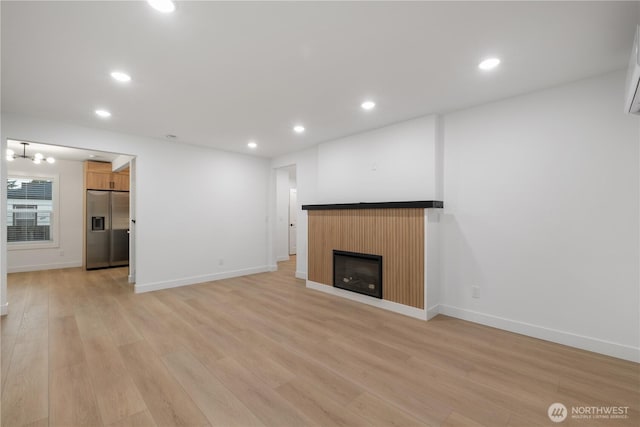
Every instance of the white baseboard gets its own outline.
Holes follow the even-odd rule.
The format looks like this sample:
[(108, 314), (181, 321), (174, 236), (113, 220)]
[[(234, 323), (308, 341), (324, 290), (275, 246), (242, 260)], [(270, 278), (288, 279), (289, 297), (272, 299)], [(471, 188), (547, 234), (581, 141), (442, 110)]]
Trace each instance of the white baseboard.
[(268, 266), (268, 271), (270, 272), (274, 272), (278, 270), (278, 269), (277, 265), (272, 265)]
[(438, 305), (434, 305), (436, 306), (429, 307), (427, 310), (427, 320), (429, 320), (438, 315), (439, 313), (440, 315), (440, 306)]
[(299, 279), (306, 280), (307, 278), (307, 274), (306, 272), (296, 271), (295, 276), (295, 277)]
[(33, 265), (13, 266), (7, 266), (7, 272), (9, 273), (26, 272), (48, 270), (70, 268), (82, 267), (82, 260), (62, 263), (40, 264)]
[(289, 261), (290, 257), (287, 255), (285, 256), (278, 256), (277, 258), (277, 262), (288, 261)]
[(384, 309), (390, 311), (419, 319), (426, 320), (427, 318), (427, 310), (412, 307), (386, 300), (380, 299), (330, 286), (307, 280), (305, 287), (354, 301)]
[(0, 316), (3, 316), (8, 314), (8, 302), (1, 305), (0, 306)]
[(270, 271), (271, 266), (262, 266), (252, 268), (202, 275), (172, 280), (148, 283), (146, 284), (136, 284), (134, 288), (134, 293), (141, 293), (171, 288), (224, 279), (260, 273)]
[(461, 308), (441, 304), (438, 309), (441, 314), (513, 332), (581, 349), (635, 362), (640, 362), (640, 348), (625, 345), (576, 334), (535, 325)]
[(132, 275), (128, 275), (128, 283), (130, 284), (134, 284), (135, 282), (135, 277)]

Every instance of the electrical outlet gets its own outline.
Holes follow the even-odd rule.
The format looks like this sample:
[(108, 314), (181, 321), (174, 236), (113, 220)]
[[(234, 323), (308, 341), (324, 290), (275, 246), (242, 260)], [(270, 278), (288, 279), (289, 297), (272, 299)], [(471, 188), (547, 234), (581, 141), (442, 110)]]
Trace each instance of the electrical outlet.
[(480, 298), (480, 287), (478, 286), (472, 286), (472, 297), (475, 298)]
[(59, 256), (62, 256), (60, 257), (64, 256), (64, 250), (60, 250), (59, 252)]
[(218, 262), (219, 267), (220, 266), (224, 265), (224, 259), (222, 258), (220, 258)]

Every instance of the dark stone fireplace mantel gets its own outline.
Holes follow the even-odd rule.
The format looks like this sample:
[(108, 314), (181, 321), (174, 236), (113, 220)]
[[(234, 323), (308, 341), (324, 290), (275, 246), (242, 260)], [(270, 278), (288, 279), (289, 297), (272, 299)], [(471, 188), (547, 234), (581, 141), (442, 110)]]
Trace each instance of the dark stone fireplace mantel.
[(356, 209), (379, 209), (396, 208), (394, 209), (403, 208), (443, 208), (443, 201), (398, 201), (396, 202), (366, 202), (352, 203), (330, 204), (322, 204), (302, 205), (302, 210), (333, 210)]

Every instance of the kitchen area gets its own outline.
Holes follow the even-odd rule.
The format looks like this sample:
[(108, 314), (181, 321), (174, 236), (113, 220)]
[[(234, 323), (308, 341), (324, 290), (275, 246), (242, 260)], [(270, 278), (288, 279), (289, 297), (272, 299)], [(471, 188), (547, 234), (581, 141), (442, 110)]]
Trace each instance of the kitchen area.
[[(132, 223), (131, 183), (135, 160), (132, 156), (32, 142), (28, 142), (25, 149), (24, 141), (7, 140), (7, 150), (17, 153), (7, 164), (7, 192), (8, 228), (14, 238), (9, 238), (7, 244), (7, 273), (72, 268), (87, 270), (130, 266), (132, 255)], [(128, 272), (128, 282), (134, 283), (134, 273), (131, 267)], [(33, 159), (42, 157), (50, 160), (38, 162)]]

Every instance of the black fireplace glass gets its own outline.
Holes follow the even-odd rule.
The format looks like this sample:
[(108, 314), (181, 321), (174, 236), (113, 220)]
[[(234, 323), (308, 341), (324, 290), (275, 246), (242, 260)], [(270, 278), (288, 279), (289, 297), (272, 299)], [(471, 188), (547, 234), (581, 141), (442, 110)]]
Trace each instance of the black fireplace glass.
[(382, 256), (378, 255), (349, 252), (345, 251), (333, 250), (333, 263), (334, 281), (333, 286), (339, 288), (382, 299)]

